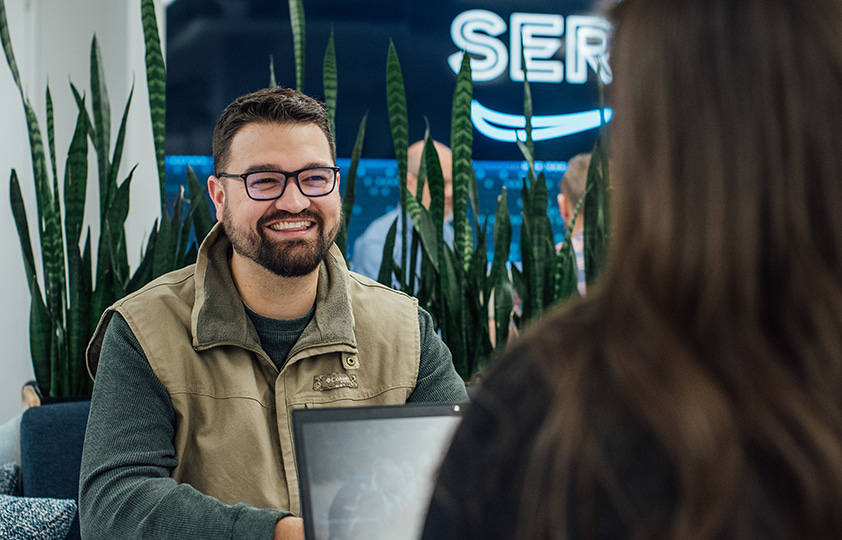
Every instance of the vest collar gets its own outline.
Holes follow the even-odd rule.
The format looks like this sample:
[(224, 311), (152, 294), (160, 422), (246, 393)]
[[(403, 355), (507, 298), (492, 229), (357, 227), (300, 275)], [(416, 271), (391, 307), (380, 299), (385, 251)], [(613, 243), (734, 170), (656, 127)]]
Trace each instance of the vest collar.
[[(262, 352), (257, 333), (247, 314), (231, 275), (229, 261), (232, 247), (221, 223), (217, 223), (202, 243), (197, 258), (195, 275), (195, 301), (191, 320), (194, 349), (201, 350), (220, 345), (233, 345)], [(356, 338), (354, 334), (354, 318), (348, 295), (348, 270), (339, 248), (334, 244), (320, 266), (314, 315), (290, 353), (290, 358), (305, 350), (327, 346), (339, 346), (339, 351), (356, 352)]]

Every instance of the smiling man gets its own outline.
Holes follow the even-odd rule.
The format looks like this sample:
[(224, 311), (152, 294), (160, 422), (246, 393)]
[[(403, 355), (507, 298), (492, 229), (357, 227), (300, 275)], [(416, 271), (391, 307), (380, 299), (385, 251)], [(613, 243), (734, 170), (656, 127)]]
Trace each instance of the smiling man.
[(303, 539), (289, 411), (302, 407), (401, 404), (414, 401), (466, 401), (465, 387), (452, 365), (449, 351), (436, 335), (431, 318), (412, 298), (348, 271), (343, 256), (333, 242), (340, 227), (341, 206), (335, 148), (325, 108), (313, 99), (289, 89), (273, 88), (242, 96), (226, 108), (216, 126), (213, 143), (215, 173), (207, 182), (219, 223), (202, 243), (196, 264), (164, 276), (108, 308), (88, 349), (89, 368), (96, 380), (84, 450), (80, 483), (80, 522), (84, 538)]

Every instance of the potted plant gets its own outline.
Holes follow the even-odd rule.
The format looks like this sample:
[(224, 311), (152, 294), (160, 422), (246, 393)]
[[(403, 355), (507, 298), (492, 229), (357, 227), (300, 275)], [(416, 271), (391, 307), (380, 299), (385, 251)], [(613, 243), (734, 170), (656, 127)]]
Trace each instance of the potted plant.
[[(59, 190), (59, 172), (55, 143), (51, 89), (46, 88), (47, 118), (46, 148), (37, 115), (23, 90), (9, 35), (4, 2), (0, 0), (0, 29), (5, 57), (19, 91), (26, 118), (35, 187), (43, 286), (39, 283), (24, 203), (16, 171), (11, 170), (10, 199), (21, 248), (31, 298), (30, 317), (30, 349), (38, 386), (45, 397), (90, 396), (92, 386), (85, 363), (84, 351), (102, 311), (114, 301), (167, 271), (183, 266), (195, 257), (196, 244), (187, 249), (191, 230), (200, 242), (213, 224), (207, 204), (198, 204), (187, 207), (183, 191), (176, 199), (171, 214), (167, 212), (164, 185), (164, 147), (165, 75), (153, 0), (142, 0), (141, 9), (146, 49), (146, 71), (160, 188), (161, 214), (154, 224), (138, 267), (132, 272), (129, 267), (126, 247), (125, 222), (129, 208), (129, 196), (134, 167), (120, 180), (121, 160), (132, 93), (127, 98), (116, 139), (111, 143), (111, 114), (99, 48), (95, 36), (91, 42), (90, 99), (70, 85), (78, 107), (74, 132), (64, 161), (63, 190)], [(89, 227), (82, 242), (82, 228), (89, 172), (88, 155), (89, 140), (95, 150), (99, 197), (99, 239), (93, 239)], [(203, 200), (203, 189), (193, 173), (188, 169), (188, 184), (192, 200)], [(92, 258), (95, 241), (97, 255), (95, 265)]]

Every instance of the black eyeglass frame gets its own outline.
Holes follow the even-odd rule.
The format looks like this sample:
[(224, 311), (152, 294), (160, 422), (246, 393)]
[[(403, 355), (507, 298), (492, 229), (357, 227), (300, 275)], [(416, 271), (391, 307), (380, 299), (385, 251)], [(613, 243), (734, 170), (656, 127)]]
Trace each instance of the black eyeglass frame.
[[(320, 166), (318, 167), (310, 167), (291, 172), (272, 170), (253, 171), (248, 173), (238, 174), (220, 173), (215, 176), (222, 178), (241, 178), (247, 195), (251, 199), (257, 201), (266, 201), (279, 199), (284, 193), (292, 178), (296, 186), (301, 194), (309, 198), (315, 198), (329, 195), (335, 189), (340, 168), (335, 166)], [(285, 176), (285, 183), (280, 193), (276, 196), (265, 198), (257, 198), (252, 195), (248, 187), (247, 177), (254, 174), (260, 174), (263, 173), (276, 173)], [(299, 181), (299, 175), (304, 172), (318, 169), (328, 169), (334, 171), (333, 179), (333, 183), (330, 189), (324, 193), (313, 195), (305, 193), (301, 188)]]

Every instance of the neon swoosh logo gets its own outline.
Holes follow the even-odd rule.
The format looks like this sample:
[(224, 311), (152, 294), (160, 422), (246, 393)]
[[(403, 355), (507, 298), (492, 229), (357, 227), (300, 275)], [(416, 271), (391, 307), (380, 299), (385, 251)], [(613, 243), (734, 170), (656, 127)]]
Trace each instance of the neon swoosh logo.
[[(601, 125), (600, 118), (600, 108), (595, 110), (556, 115), (532, 116), (532, 137), (533, 141), (539, 141), (568, 136), (577, 133), (597, 128)], [(479, 132), (490, 138), (505, 142), (526, 141), (525, 127), (526, 121), (524, 116), (514, 115), (495, 111), (480, 104), (477, 100), (473, 100), (471, 106), (471, 116), (473, 124)], [(612, 109), (605, 108), (605, 123), (611, 120), (613, 113)]]

